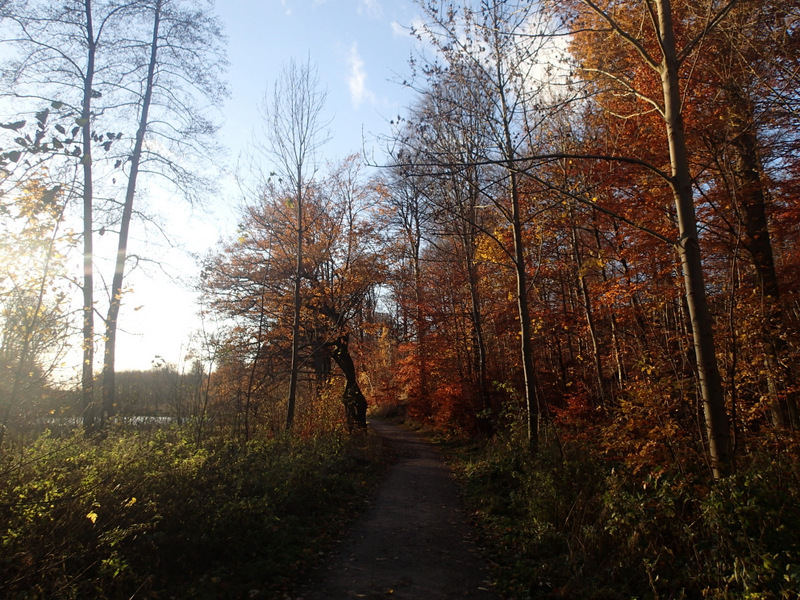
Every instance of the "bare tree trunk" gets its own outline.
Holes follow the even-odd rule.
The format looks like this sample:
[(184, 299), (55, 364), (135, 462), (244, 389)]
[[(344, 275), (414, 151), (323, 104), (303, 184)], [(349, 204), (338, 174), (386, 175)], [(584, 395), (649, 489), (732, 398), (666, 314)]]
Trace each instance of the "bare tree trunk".
[(511, 130), (511, 119), (502, 65), (499, 51), (500, 45), (497, 39), (499, 31), (494, 36), (496, 47), (495, 65), (497, 81), (497, 88), (500, 104), (503, 152), (506, 163), (505, 167), (509, 178), (509, 192), (511, 196), (511, 223), (513, 234), (513, 258), (516, 281), (516, 296), (518, 312), (520, 322), (521, 350), (527, 417), (528, 443), (532, 453), (538, 452), (539, 441), (540, 415), (541, 410), (533, 366), (532, 331), (528, 302), (528, 284), (526, 268), (525, 246), (523, 238), (523, 220), (517, 168), (514, 162), (516, 156), (515, 147)]
[(477, 210), (479, 189), (477, 170), (471, 167), (466, 174), (466, 191), (464, 200), (459, 193), (459, 181), (453, 181), (457, 196), (458, 236), (461, 242), (465, 270), (469, 289), (472, 348), (472, 366), (478, 390), (478, 405), (482, 412), (477, 424), (485, 434), (491, 433), (492, 425), (488, 413), (490, 406), (486, 350), (478, 271), (476, 261), (477, 238), (480, 233)]
[(415, 230), (413, 236), (414, 244), (413, 269), (414, 267), (415, 323), (417, 338), (417, 352), (420, 404), (425, 407), (426, 415), (429, 408), (427, 400), (428, 396), (427, 321), (425, 315), (425, 306), (423, 292), (422, 273), (420, 251), (421, 232), (418, 218), (415, 218), (414, 223)]
[[(615, 310), (612, 306), (610, 310), (610, 320), (612, 343), (616, 372), (616, 379), (619, 386), (623, 384), (625, 377), (625, 370), (622, 358), (621, 344), (620, 343), (617, 319)], [(599, 257), (602, 258), (602, 247), (599, 229), (595, 222), (593, 225), (593, 233), (595, 241), (595, 247)], [(608, 283), (609, 280), (605, 265), (601, 265), (601, 274), (604, 283)], [(611, 400), (614, 400), (613, 390)]]
[(530, 449), (534, 453), (538, 451), (539, 440), (540, 410), (537, 386), (535, 380), (532, 355), (532, 331), (530, 315), (528, 307), (527, 279), (524, 242), (522, 236), (522, 221), (520, 211), (520, 196), (517, 183), (517, 175), (511, 170), (512, 222), (514, 245), (514, 267), (516, 279), (516, 295), (520, 326), (521, 345), (520, 349), (522, 361), (527, 417), (528, 440)]
[(120, 308), (130, 225), (139, 169), (145, 136), (147, 131), (149, 111), (151, 103), (158, 55), (159, 30), (161, 21), (161, 0), (157, 0), (154, 6), (153, 27), (147, 76), (134, 148), (130, 158), (131, 163), (121, 221), (114, 275), (112, 282), (110, 303), (105, 325), (105, 346), (103, 372), (101, 425), (116, 410), (115, 368), (115, 355), (118, 319)]
[(683, 269), (686, 299), (690, 317), (707, 432), (710, 462), (714, 478), (718, 479), (732, 473), (733, 459), (730, 443), (730, 425), (726, 410), (722, 385), (716, 354), (711, 316), (708, 307), (694, 205), (692, 185), (681, 108), (681, 99), (678, 77), (679, 63), (675, 43), (670, 0), (657, 0), (659, 36), (664, 57), (659, 70), (661, 77), (664, 105), (664, 114), (671, 164), (671, 184), (676, 206), (680, 238), (677, 246)]
[(283, 69), (275, 86), (272, 100), (265, 98), (267, 148), (265, 153), (275, 160), (278, 173), (287, 181), (286, 194), (296, 210), (295, 265), (294, 280), (290, 377), (286, 419), (287, 430), (293, 426), (300, 364), (300, 339), (302, 299), (302, 280), (305, 275), (303, 266), (304, 260), (303, 238), (304, 234), (304, 201), (313, 177), (315, 152), (328, 139), (324, 135), (324, 125), (320, 120), (325, 101), (326, 94), (320, 90), (316, 70), (308, 63), (299, 65), (292, 61)]
[(264, 312), (264, 300), (265, 292), (262, 288), (261, 295), (261, 300), (259, 310), (259, 322), (256, 337), (256, 351), (252, 359), (248, 376), (245, 405), (245, 418), (244, 422), (245, 432), (245, 441), (249, 441), (251, 436), (250, 419), (250, 414), (254, 389), (255, 379), (259, 357), (261, 353), (261, 342), (264, 330)]
[(81, 161), (83, 169), (83, 292), (82, 326), (83, 346), (83, 358), (81, 382), (83, 413), (83, 424), (85, 428), (93, 428), (95, 419), (94, 394), (94, 327), (93, 262), (93, 180), (91, 143), (93, 83), (95, 68), (96, 42), (94, 32), (91, 0), (85, 0), (84, 4), (86, 15), (87, 64), (84, 82), (81, 121), (83, 152)]
[(342, 397), (348, 429), (351, 431), (355, 428), (366, 430), (366, 417), (367, 403), (358, 383), (355, 366), (349, 351), (348, 340), (349, 335), (344, 335), (331, 345), (332, 349), (331, 356), (345, 375), (346, 383)]
[(572, 221), (571, 231), (572, 235), (573, 255), (578, 273), (577, 277), (577, 281), (581, 297), (588, 330), (592, 347), (595, 376), (599, 405), (605, 407), (605, 393), (603, 383), (603, 370), (602, 361), (590, 295), (585, 275), (583, 273), (583, 262), (578, 242), (577, 227), (575, 223), (574, 208), (570, 205), (570, 217)]
[(303, 201), (302, 166), (298, 166), (298, 183), (296, 192), (297, 226), (295, 275), (293, 294), (292, 350), (291, 355), (289, 395), (287, 405), (287, 429), (291, 429), (293, 425), (296, 400), (297, 386), (299, 375), (299, 362), (300, 322), (302, 303), (301, 289), (303, 266)]
[[(752, 258), (761, 301), (764, 323), (762, 342), (766, 372), (771, 397), (773, 421), (775, 425), (796, 430), (800, 426), (796, 398), (791, 395), (784, 396), (779, 384), (781, 376), (789, 389), (794, 387), (794, 375), (791, 368), (781, 363), (786, 351), (784, 315), (781, 304), (780, 288), (776, 272), (766, 212), (766, 193), (763, 181), (756, 132), (750, 126), (737, 135), (732, 146), (735, 156), (736, 180), (739, 184), (737, 196), (743, 209), (741, 213), (747, 235), (745, 246)], [(751, 123), (753, 112), (738, 86), (733, 84), (729, 92), (734, 110), (738, 112), (743, 122)]]
[[(478, 385), (479, 405), (485, 411), (490, 408), (489, 400), (486, 351), (486, 343), (484, 337), (480, 294), (474, 256), (465, 256), (470, 296), (470, 312), (472, 324), (473, 350), (473, 361)], [(485, 416), (481, 419), (482, 427), (487, 429), (491, 427), (491, 421)]]

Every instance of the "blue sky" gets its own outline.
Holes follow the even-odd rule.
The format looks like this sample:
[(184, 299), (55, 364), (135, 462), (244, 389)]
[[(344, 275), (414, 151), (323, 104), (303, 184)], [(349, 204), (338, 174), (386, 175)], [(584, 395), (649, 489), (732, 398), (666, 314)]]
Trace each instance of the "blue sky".
[(270, 89), (280, 70), (291, 57), (303, 62), (307, 57), (317, 65), (320, 81), (328, 90), (328, 109), (334, 136), (326, 153), (340, 157), (361, 149), (363, 128), (368, 133), (386, 132), (388, 120), (396, 116), (410, 98), (409, 94), (397, 81), (406, 72), (413, 40), (402, 27), (411, 23), (416, 11), (413, 3), (405, 0), (217, 0), (217, 12), (226, 24), (229, 39), (230, 81), (232, 96), (225, 119), (224, 142), (233, 147), (249, 136), (258, 118), (257, 108), (265, 92)]
[(161, 257), (168, 265), (166, 274), (152, 268), (149, 275), (133, 273), (129, 282), (134, 290), (124, 298), (118, 343), (117, 369), (148, 369), (156, 354), (177, 365), (183, 360), (191, 332), (198, 327), (194, 295), (185, 288), (199, 269), (186, 252), (203, 253), (214, 246), (220, 235), (231, 234), (236, 224), (238, 200), (231, 174), (240, 155), (248, 152), (254, 132), (260, 130), (259, 107), (266, 91), (270, 92), (281, 69), (292, 58), (299, 61), (309, 60), (317, 66), (320, 83), (327, 89), (327, 116), (331, 121), (331, 140), (322, 149), (322, 159), (334, 161), (361, 150), (365, 140), (368, 151), (375, 136), (389, 133), (388, 121), (403, 113), (414, 97), (400, 82), (408, 73), (408, 60), (414, 47), (414, 40), (404, 28), (411, 24), (418, 12), (411, 0), (216, 0), (216, 12), (223, 21), (228, 35), (229, 83), (231, 97), (222, 111), (223, 126), (219, 139), (226, 148), (226, 164), (220, 164), (222, 189), (205, 210), (187, 214), (185, 204), (164, 202), (157, 212), (164, 213), (166, 222), (184, 248), (180, 251), (163, 248)]

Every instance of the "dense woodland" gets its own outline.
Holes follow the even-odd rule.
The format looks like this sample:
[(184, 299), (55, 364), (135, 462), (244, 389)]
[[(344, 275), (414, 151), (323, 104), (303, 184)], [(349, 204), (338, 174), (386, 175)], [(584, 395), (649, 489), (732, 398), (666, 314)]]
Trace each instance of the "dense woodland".
[[(214, 174), (201, 160), (214, 157), (214, 108), (224, 96), (224, 38), (210, 6), (186, 0), (2, 2), (2, 41), (16, 52), (2, 67), (2, 94), (20, 110), (2, 123), (0, 455), (3, 573), (17, 597), (122, 597), (168, 589), (215, 589), (231, 573), (209, 556), (257, 562), (262, 577), (285, 578), (305, 564), (311, 531), (301, 515), (360, 501), (386, 457), (362, 435), (367, 413), (399, 415), (442, 436), (492, 555), (500, 594), (510, 598), (796, 598), (800, 592), (800, 476), (798, 472), (800, 365), (800, 3), (793, 0), (583, 0), (418, 2), (420, 53), (412, 58), (404, 84), (416, 91), (416, 102), (389, 124), (373, 156), (324, 157), (326, 98), (312, 63), (291, 61), (263, 102), (263, 126), (237, 236), (221, 241), (203, 257), (198, 282), (207, 329), (197, 334), (188, 366), (158, 365), (149, 373), (114, 373), (115, 340), (127, 269), (144, 260), (126, 248), (131, 219), (154, 219), (135, 204), (139, 174), (193, 199)], [(81, 382), (68, 390), (51, 375), (75, 345), (83, 349)], [(162, 558), (189, 549), (199, 553), (178, 566)], [(200, 500), (190, 481), (205, 481), (213, 499)], [(181, 530), (184, 547), (170, 549), (165, 532)], [(284, 563), (262, 558), (285, 543)], [(255, 531), (272, 531), (270, 542), (247, 538)], [(186, 582), (168, 576), (187, 565)], [(168, 418), (142, 426), (141, 416)], [(244, 515), (229, 532), (230, 513)]]

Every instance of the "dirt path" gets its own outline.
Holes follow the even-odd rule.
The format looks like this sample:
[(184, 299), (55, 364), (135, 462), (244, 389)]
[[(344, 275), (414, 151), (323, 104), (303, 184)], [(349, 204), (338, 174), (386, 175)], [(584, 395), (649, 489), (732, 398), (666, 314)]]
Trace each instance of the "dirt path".
[(372, 504), (356, 522), (350, 532), (299, 596), (303, 600), (362, 598), (372, 599), (385, 598), (428, 600), (451, 598), (492, 600), (496, 598), (486, 582), (486, 566), (471, 538), (471, 528), (467, 523), (455, 485), (439, 454), (419, 435), (390, 424), (374, 421), (369, 424), (374, 432), (388, 440), (398, 454), (398, 460), (390, 469)]

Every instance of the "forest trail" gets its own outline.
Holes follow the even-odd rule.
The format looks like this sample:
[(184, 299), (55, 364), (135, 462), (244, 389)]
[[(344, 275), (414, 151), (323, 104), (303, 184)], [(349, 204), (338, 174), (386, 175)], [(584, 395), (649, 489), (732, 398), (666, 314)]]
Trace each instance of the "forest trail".
[(457, 598), (489, 600), (497, 598), (487, 582), (487, 567), (472, 538), (472, 530), (467, 522), (455, 483), (438, 452), (418, 434), (385, 422), (370, 421), (372, 432), (386, 439), (397, 453), (397, 459), (388, 472), (369, 508), (356, 521), (348, 534), (296, 598), (306, 600), (365, 598), (425, 599), (429, 600)]

